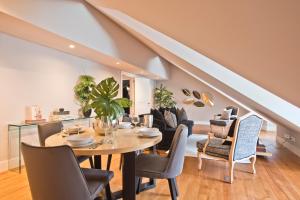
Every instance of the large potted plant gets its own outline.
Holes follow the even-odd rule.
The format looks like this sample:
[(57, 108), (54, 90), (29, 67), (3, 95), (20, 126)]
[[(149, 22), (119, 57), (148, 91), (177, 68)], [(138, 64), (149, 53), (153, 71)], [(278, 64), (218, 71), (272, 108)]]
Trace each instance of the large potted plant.
[(116, 80), (112, 77), (111, 77), (101, 81), (101, 82), (92, 89), (90, 96), (91, 106), (96, 114), (96, 123), (94, 124), (94, 128), (97, 133), (100, 134), (107, 131), (106, 129), (112, 121), (116, 120), (125, 114), (124, 108), (131, 106), (131, 101), (126, 98), (117, 98), (119, 90), (119, 85)]
[(173, 93), (171, 91), (167, 90), (167, 88), (161, 84), (160, 87), (155, 88), (154, 91), (154, 102), (156, 107), (161, 108), (171, 108), (175, 106), (176, 104), (175, 99), (174, 101)]
[(74, 87), (75, 98), (79, 104), (80, 104), (81, 108), (79, 112), (83, 114), (84, 117), (90, 117), (92, 111), (91, 107), (90, 94), (92, 90), (95, 86), (96, 84), (94, 80), (94, 77), (87, 75), (83, 75), (79, 76), (78, 80), (75, 86)]

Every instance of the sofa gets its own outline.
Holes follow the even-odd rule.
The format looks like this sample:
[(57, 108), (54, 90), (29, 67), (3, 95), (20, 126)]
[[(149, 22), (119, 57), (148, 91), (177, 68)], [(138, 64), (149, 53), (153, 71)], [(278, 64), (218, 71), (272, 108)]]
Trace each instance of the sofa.
[(171, 112), (176, 115), (177, 121), (177, 126), (181, 124), (183, 124), (187, 126), (188, 128), (188, 135), (189, 137), (192, 133), (192, 130), (194, 123), (192, 120), (180, 120), (180, 118), (178, 116), (178, 109), (176, 108), (164, 109), (166, 108), (162, 108), (158, 109), (151, 109), (151, 113), (153, 116), (153, 127), (155, 127), (159, 129), (162, 133), (162, 141), (157, 145), (157, 149), (162, 150), (169, 150), (177, 127), (175, 128), (169, 127), (164, 117), (164, 114), (165, 110), (169, 110)]

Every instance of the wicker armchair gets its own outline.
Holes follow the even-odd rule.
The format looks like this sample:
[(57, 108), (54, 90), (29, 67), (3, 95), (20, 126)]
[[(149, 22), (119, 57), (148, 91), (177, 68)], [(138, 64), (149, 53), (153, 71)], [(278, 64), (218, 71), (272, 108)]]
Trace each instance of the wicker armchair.
[(202, 159), (210, 159), (224, 161), (229, 162), (229, 174), (230, 174), (228, 182), (233, 183), (233, 174), (234, 164), (239, 161), (250, 159), (252, 166), (252, 174), (256, 173), (255, 169), (256, 155), (256, 147), (257, 143), (263, 120), (259, 117), (253, 113), (249, 113), (237, 119), (235, 125), (233, 137), (228, 136), (224, 139), (215, 137), (214, 134), (209, 133), (208, 139), (199, 141), (197, 142), (199, 163), (198, 167), (200, 171), (202, 167)]

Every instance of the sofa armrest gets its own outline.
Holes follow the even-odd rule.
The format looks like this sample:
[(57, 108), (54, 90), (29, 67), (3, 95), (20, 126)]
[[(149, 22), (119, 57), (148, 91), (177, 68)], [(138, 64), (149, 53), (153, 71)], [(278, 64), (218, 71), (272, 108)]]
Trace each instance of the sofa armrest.
[(188, 135), (189, 137), (192, 133), (192, 129), (194, 124), (194, 121), (190, 120), (184, 120), (179, 123), (179, 124), (183, 124), (187, 126), (188, 128)]

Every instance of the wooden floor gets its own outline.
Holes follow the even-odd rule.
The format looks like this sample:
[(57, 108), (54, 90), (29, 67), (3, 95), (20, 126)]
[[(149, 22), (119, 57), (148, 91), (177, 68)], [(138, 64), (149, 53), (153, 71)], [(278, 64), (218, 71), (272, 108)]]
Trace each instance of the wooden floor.
[[(185, 159), (185, 163), (184, 170), (181, 176), (177, 178), (180, 194), (179, 199), (185, 200), (208, 199), (227, 199), (231, 200), (256, 199), (276, 199), (280, 200), (291, 199), (300, 200), (300, 158), (291, 153), (287, 150), (273, 141), (272, 137), (269, 137), (264, 140), (273, 153), (273, 157), (267, 158), (259, 157), (256, 164), (257, 174), (255, 175), (248, 173), (250, 167), (245, 164), (238, 164), (235, 169), (234, 178), (234, 183), (230, 184), (223, 182), (224, 176), (227, 175), (227, 167), (224, 162), (208, 161), (204, 161), (202, 171), (197, 171), (197, 159), (189, 157)], [(31, 199), (25, 171), (24, 169), (21, 175), (15, 172), (7, 172), (0, 174), (0, 199), (3, 200)], [(138, 195), (136, 199), (143, 200), (169, 200), (170, 198), (167, 180), (159, 180), (155, 189), (144, 192)], [(120, 189), (121, 175), (118, 169), (119, 160), (118, 156), (113, 156), (113, 168), (115, 176), (111, 184), (113, 190)]]

